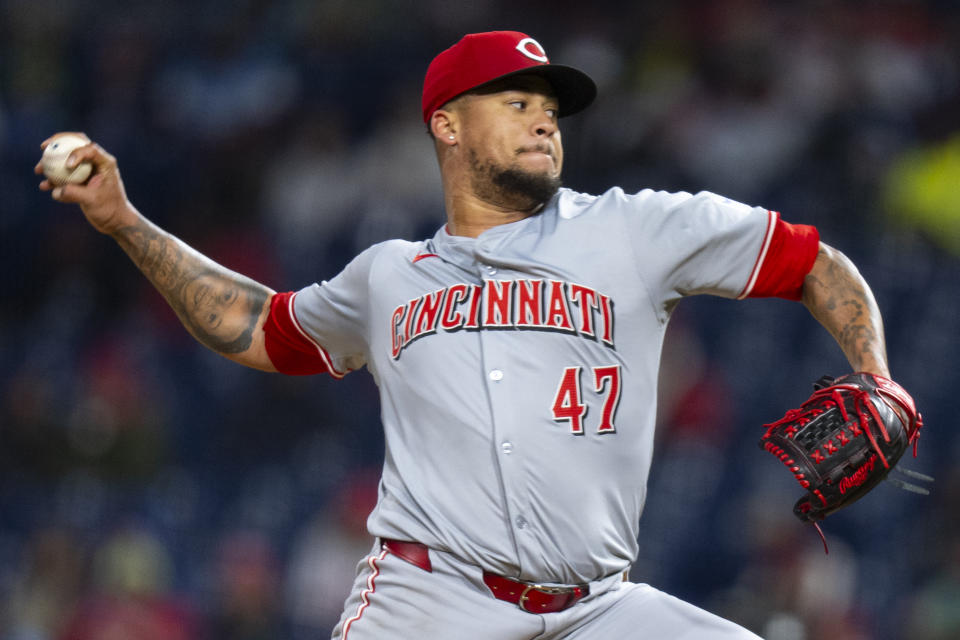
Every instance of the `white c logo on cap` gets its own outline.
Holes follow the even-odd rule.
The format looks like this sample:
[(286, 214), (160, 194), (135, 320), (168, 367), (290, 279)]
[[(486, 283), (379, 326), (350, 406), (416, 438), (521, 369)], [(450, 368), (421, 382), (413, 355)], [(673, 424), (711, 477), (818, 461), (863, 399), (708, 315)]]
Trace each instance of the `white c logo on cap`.
[[(550, 63), (543, 48), (537, 41), (530, 37), (526, 37), (517, 44), (516, 49), (525, 56), (539, 62), (546, 63)], [(535, 49), (531, 50), (531, 45)]]

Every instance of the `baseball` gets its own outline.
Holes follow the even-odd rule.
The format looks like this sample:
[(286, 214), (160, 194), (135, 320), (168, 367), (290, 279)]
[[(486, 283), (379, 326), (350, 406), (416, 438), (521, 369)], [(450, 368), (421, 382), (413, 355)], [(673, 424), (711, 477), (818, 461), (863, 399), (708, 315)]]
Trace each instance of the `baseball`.
[(79, 164), (71, 170), (66, 167), (66, 160), (72, 151), (89, 143), (87, 139), (78, 135), (69, 134), (58, 137), (47, 145), (42, 154), (41, 163), (44, 174), (53, 185), (58, 186), (68, 183), (84, 183), (90, 176), (93, 168), (91, 163), (85, 162)]

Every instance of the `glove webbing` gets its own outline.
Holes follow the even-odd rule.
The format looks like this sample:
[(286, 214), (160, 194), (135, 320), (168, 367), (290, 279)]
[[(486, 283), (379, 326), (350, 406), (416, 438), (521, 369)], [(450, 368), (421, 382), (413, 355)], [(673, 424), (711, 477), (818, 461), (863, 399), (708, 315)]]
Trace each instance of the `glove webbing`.
[[(777, 427), (786, 422), (796, 422), (796, 426), (791, 426), (784, 430), (784, 436), (793, 438), (801, 427), (833, 406), (837, 406), (845, 422), (849, 421), (849, 415), (839, 389), (849, 390), (854, 400), (854, 407), (860, 428), (855, 424), (850, 425), (852, 436), (859, 436), (862, 428), (873, 448), (886, 468), (890, 466), (868, 425), (868, 415), (872, 416), (886, 442), (890, 441), (889, 435), (874, 405), (869, 399), (869, 393), (855, 386), (841, 384), (815, 391), (805, 405), (818, 404), (816, 401), (826, 396), (830, 397), (818, 406), (806, 410), (802, 408), (789, 410), (784, 417), (772, 423), (764, 425), (767, 429), (767, 437)], [(824, 447), (829, 455), (836, 452), (839, 448), (832, 444), (832, 437)], [(810, 455), (815, 463), (821, 462), (824, 457), (817, 448)], [(847, 442), (845, 433), (841, 431), (838, 435), (841, 441), (841, 446)], [(916, 456), (916, 445), (917, 431), (911, 436), (914, 446), (914, 456)], [(793, 464), (792, 460), (788, 463), (781, 458), (789, 467)], [(917, 432), (921, 423), (918, 418)], [(795, 467), (790, 468), (796, 474)], [(768, 448), (774, 454), (780, 456)]]

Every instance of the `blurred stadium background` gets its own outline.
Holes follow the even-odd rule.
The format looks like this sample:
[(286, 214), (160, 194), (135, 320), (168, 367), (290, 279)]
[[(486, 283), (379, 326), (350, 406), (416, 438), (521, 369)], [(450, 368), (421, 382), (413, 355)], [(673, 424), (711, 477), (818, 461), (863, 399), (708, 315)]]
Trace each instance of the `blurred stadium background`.
[(564, 124), (568, 187), (597, 192), (612, 186), (713, 192), (781, 211), (787, 220), (817, 224), (824, 240), (850, 254), (872, 285), (884, 314), (893, 375), (915, 396), (926, 420), (918, 459), (906, 465), (938, 478), (926, 499), (885, 485), (825, 525), (831, 553), (789, 511), (800, 490), (776, 460), (754, 447), (763, 425), (806, 397), (812, 379), (847, 369), (840, 350), (799, 305), (782, 301), (689, 300), (679, 307), (665, 352), (658, 446), (634, 577), (738, 621), (771, 640), (940, 640), (960, 638), (960, 448), (955, 413), (960, 363), (960, 3), (953, 1), (768, 2), (740, 0), (611, 3), (574, 1), (238, 0), (162, 1), (0, 0), (0, 639), (26, 640), (327, 638), (358, 561), (370, 547), (363, 522), (374, 498), (382, 448), (375, 388), (365, 371), (343, 380), (286, 378), (245, 370), (197, 346), (116, 246), (87, 227), (78, 212), (35, 190), (40, 141), (57, 130), (83, 130), (118, 157), (130, 198), (150, 218), (232, 268), (286, 291), (331, 276), (362, 248), (387, 237), (425, 238), (444, 222), (437, 169), (418, 111), (421, 77), (430, 58), (469, 31), (505, 28), (529, 32), (559, 61), (582, 67), (598, 81), (601, 95), (592, 110)]

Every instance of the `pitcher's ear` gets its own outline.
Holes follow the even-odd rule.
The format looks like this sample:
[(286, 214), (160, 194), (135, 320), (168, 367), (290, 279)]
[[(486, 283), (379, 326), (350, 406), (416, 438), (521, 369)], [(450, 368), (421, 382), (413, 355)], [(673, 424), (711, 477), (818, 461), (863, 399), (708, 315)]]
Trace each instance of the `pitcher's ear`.
[(456, 114), (452, 111), (439, 109), (432, 114), (429, 124), (431, 133), (435, 139), (445, 144), (451, 145), (456, 144), (457, 138), (457, 119)]

